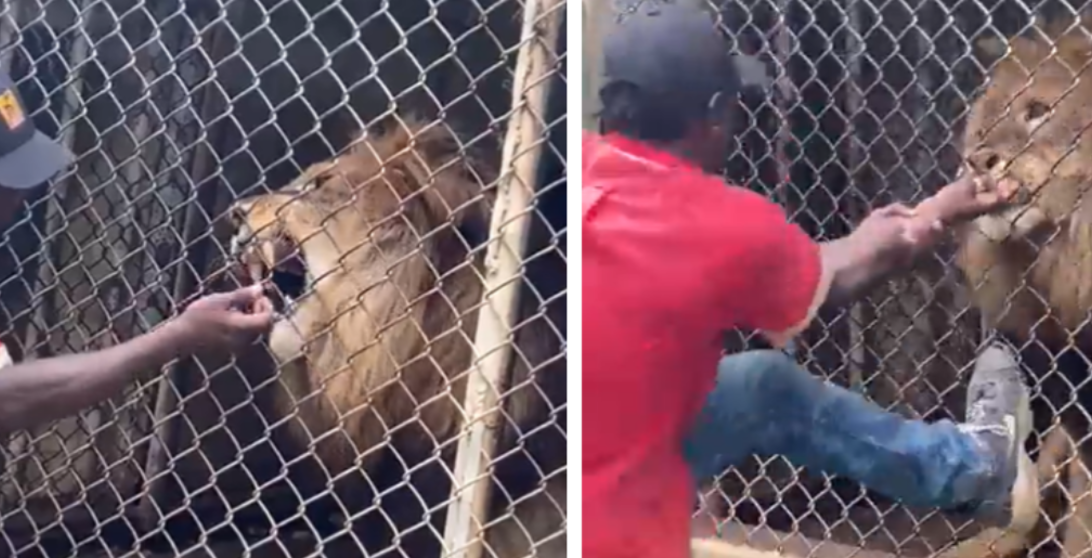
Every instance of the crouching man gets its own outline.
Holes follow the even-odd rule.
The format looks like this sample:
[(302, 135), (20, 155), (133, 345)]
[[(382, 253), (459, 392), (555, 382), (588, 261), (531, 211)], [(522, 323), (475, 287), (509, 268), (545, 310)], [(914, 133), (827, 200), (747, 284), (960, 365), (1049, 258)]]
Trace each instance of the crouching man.
[(980, 355), (970, 382), (965, 423), (915, 421), (887, 412), (854, 393), (815, 378), (779, 351), (756, 351), (720, 358), (721, 331), (735, 327), (761, 330), (778, 346), (805, 328), (821, 304), (843, 304), (934, 246), (947, 228), (1001, 206), (1009, 186), (969, 176), (946, 187), (915, 210), (899, 205), (877, 209), (845, 238), (818, 244), (786, 219), (784, 211), (758, 194), (722, 182), (717, 175), (742, 116), (739, 96), (748, 91), (763, 94), (770, 85), (761, 63), (729, 54), (729, 45), (697, 2), (669, 2), (644, 2), (614, 25), (605, 39), (601, 123), (604, 135), (584, 137), (582, 172), (583, 552), (588, 558), (635, 557), (681, 558), (688, 555), (696, 481), (754, 454), (781, 454), (800, 465), (851, 478), (910, 505), (947, 508), (972, 506), (986, 519), (1007, 524), (1009, 499), (1025, 456), (1021, 447), (1030, 429), (1028, 394), (1012, 354), (1002, 346), (990, 346)]

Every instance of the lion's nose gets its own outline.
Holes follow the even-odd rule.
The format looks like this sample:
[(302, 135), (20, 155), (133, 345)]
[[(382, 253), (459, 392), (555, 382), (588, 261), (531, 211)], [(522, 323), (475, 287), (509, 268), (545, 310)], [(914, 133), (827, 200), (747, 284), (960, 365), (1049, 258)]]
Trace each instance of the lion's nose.
[(1005, 162), (1001, 156), (991, 149), (979, 149), (968, 158), (968, 161), (974, 170), (980, 173), (992, 173), (1001, 170), (1004, 166)]

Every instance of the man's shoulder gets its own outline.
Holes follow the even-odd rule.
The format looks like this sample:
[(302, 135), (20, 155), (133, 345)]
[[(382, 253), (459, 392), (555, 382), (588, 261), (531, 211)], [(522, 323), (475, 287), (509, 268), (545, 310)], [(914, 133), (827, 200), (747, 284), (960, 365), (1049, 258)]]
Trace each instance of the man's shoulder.
[(618, 215), (631, 223), (654, 222), (661, 231), (675, 230), (685, 235), (722, 235), (785, 223), (786, 217), (781, 207), (758, 192), (728, 183), (718, 176), (681, 162), (671, 156), (623, 138), (605, 137), (585, 132), (583, 139), (582, 198), (584, 224)]
[(741, 235), (743, 239), (751, 233), (774, 226), (779, 226), (787, 222), (786, 213), (780, 205), (758, 192), (726, 182), (716, 176), (705, 174), (698, 176), (687, 176), (676, 183), (676, 191), (665, 200), (665, 206), (670, 207), (672, 217), (686, 223), (696, 234), (730, 235)]
[(727, 206), (738, 207), (744, 210), (751, 211), (756, 210), (764, 213), (773, 212), (783, 214), (783, 209), (775, 202), (765, 195), (745, 187), (730, 183), (721, 183), (721, 198)]
[(585, 133), (582, 154), (582, 191), (586, 197), (599, 198), (606, 194), (631, 198), (655, 197), (661, 203), (669, 203), (680, 195), (684, 200), (686, 195), (679, 190), (706, 189), (719, 193), (725, 186), (719, 178), (705, 173), (695, 167), (679, 164), (673, 157), (656, 151), (652, 148), (621, 138), (599, 136)]

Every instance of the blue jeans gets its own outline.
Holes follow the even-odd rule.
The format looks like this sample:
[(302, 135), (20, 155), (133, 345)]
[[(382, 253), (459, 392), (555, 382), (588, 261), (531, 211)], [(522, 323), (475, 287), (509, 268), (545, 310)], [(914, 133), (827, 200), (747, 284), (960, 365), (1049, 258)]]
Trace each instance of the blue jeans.
[(951, 508), (997, 496), (993, 462), (976, 440), (946, 420), (929, 423), (911, 420), (886, 411), (857, 394), (814, 377), (790, 357), (778, 351), (759, 350), (723, 357), (718, 366), (717, 383), (685, 445), (684, 452), (697, 480), (709, 478), (752, 455), (783, 455), (796, 465), (852, 479), (868, 487), (911, 506)]

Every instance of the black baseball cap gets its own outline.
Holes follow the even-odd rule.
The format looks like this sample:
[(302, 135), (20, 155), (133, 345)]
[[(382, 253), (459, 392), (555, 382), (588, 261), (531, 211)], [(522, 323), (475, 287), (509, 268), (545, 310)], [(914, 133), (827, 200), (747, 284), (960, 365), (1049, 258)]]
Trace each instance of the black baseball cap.
[(625, 0), (627, 5), (606, 28), (603, 46), (604, 88), (620, 81), (632, 84), (641, 92), (678, 107), (691, 107), (696, 111), (707, 111), (717, 94), (728, 98), (750, 93), (768, 93), (774, 82), (763, 63), (756, 57), (730, 53), (728, 39), (717, 27), (710, 11), (701, 6), (703, 0)]
[(38, 131), (29, 115), (12, 79), (6, 72), (0, 71), (0, 187), (15, 189), (29, 189), (44, 183), (66, 168), (74, 159), (73, 155), (62, 145)]

